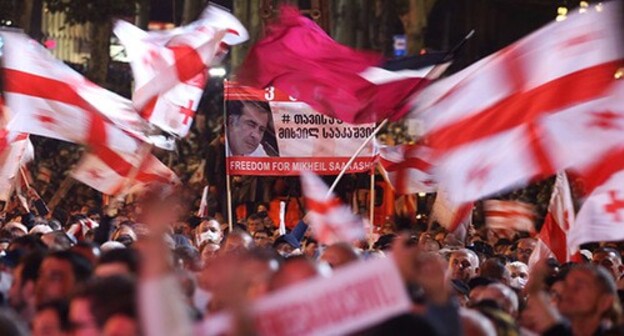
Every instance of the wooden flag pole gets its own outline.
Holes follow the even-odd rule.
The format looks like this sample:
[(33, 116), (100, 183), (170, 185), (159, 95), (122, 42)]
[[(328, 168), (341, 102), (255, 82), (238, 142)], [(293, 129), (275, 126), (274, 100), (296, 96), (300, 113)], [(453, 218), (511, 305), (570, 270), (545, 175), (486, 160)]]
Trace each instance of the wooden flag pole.
[(389, 119), (384, 119), (375, 129), (371, 135), (366, 139), (356, 151), (343, 168), (329, 189), (326, 195), (326, 199), (332, 194), (338, 183), (352, 164), (362, 151), (379, 132), (387, 123)]
[(22, 165), (20, 165), (19, 168), (20, 173), (25, 185), (27, 189), (30, 189), (30, 186), (28, 180), (24, 171)]
[(228, 222), (229, 232), (232, 232), (233, 228), (233, 218), (234, 214), (232, 212), (232, 195), (231, 190), (230, 175), (227, 169), (226, 170), (226, 188), (227, 192), (226, 196), (227, 200), (227, 207), (228, 215), (227, 213)]
[(374, 216), (375, 194), (375, 167), (374, 165), (371, 169), (370, 183), (369, 202), (369, 208), (370, 206), (369, 213), (369, 246), (372, 246), (373, 231), (374, 225)]

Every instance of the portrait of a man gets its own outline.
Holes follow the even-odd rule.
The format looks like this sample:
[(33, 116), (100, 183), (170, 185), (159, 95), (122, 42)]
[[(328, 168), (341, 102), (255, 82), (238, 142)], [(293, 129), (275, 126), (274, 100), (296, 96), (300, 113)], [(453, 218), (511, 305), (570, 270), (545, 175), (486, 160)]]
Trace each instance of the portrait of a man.
[[(278, 155), (275, 144), (270, 107), (267, 102), (259, 101), (228, 101), (227, 130), (227, 134), (228, 156), (240, 156), (259, 157), (276, 156)], [(268, 138), (274, 140), (272, 141), (266, 140)]]

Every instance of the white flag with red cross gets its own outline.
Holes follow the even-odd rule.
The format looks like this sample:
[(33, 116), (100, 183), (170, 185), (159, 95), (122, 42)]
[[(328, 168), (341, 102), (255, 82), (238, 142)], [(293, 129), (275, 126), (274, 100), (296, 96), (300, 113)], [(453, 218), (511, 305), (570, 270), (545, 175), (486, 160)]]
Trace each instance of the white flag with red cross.
[(41, 45), (24, 34), (13, 32), (0, 32), (0, 37), (4, 40), (3, 54), (4, 92), (6, 103), (13, 115), (7, 126), (10, 131), (35, 134), (81, 144), (101, 144), (120, 151), (131, 152), (136, 151), (141, 141), (149, 141), (144, 135), (150, 126), (134, 110), (130, 101), (94, 84), (54, 57)]
[(437, 185), (432, 174), (432, 153), (431, 149), (421, 145), (399, 145), (397, 146), (378, 146), (379, 156), (380, 170), (385, 179), (398, 194), (411, 194), (421, 192), (436, 192)]
[(585, 167), (579, 172), (584, 184), (586, 198), (568, 232), (568, 249), (574, 252), (579, 250), (579, 246), (587, 242), (618, 241), (624, 239), (624, 149), (620, 147), (602, 156), (601, 160), (590, 166)]
[(219, 61), (225, 56), (229, 45), (240, 44), (248, 39), (248, 33), (241, 23), (231, 14), (214, 6), (209, 6), (198, 20), (189, 25), (162, 32), (146, 32), (125, 21), (118, 21), (115, 25), (114, 32), (124, 46), (129, 58), (136, 83), (133, 98), (134, 105), (144, 118), (164, 130), (182, 137), (188, 133), (194, 115), (202, 95), (208, 76), (208, 68)]
[(329, 187), (316, 175), (309, 172), (302, 172), (301, 177), (302, 188), (309, 217), (309, 224), (316, 239), (323, 244), (330, 244), (341, 241), (346, 242), (351, 242), (365, 238), (366, 233), (364, 223), (360, 216), (353, 214), (350, 208), (341, 202), (334, 194), (328, 195)]
[(105, 194), (112, 195), (117, 195), (129, 188), (140, 187), (152, 183), (172, 184), (172, 185), (180, 183), (177, 176), (165, 165), (154, 156), (150, 154), (143, 156), (139, 153), (131, 154), (117, 152), (102, 146), (91, 148), (90, 152), (86, 153), (77, 165), (72, 172), (72, 177)]
[(622, 89), (618, 89), (614, 74), (623, 65), (624, 53), (621, 47), (622, 35), (619, 2), (605, 3), (601, 12), (592, 8), (584, 13), (570, 15), (565, 21), (553, 23), (510, 46), (484, 59), (455, 75), (433, 84), (416, 95), (410, 118), (419, 123), (428, 146), (432, 148), (436, 162), (433, 174), (447, 191), (453, 203), (462, 203), (476, 200), (501, 191), (526, 184), (537, 178), (551, 175), (563, 169), (596, 159), (601, 151), (624, 140), (624, 133), (616, 129), (622, 126), (624, 114), (621, 102)]

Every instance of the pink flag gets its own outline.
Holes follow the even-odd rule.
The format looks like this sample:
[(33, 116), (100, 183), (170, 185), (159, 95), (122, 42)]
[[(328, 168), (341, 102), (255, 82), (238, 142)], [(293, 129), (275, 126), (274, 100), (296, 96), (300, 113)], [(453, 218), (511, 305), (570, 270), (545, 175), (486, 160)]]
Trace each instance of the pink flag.
[(578, 251), (581, 244), (592, 242), (624, 240), (624, 151), (621, 147), (608, 153), (592, 166), (585, 167), (580, 173), (585, 185), (586, 198), (568, 232), (568, 248), (572, 251)]
[(241, 43), (247, 40), (248, 33), (239, 21), (229, 13), (214, 6), (209, 6), (198, 20), (190, 25), (163, 32), (146, 32), (125, 21), (117, 21), (114, 32), (124, 46), (129, 56), (135, 81), (135, 91), (133, 95), (133, 104), (144, 118), (164, 130), (182, 137), (187, 134), (201, 98), (208, 74), (208, 68), (221, 60), (227, 51), (227, 46)]
[(312, 106), (316, 111), (349, 123), (366, 123), (380, 121), (385, 118), (398, 119), (406, 113), (406, 99), (413, 93), (426, 85), (430, 76), (439, 76), (442, 72), (432, 71), (434, 65), (444, 63), (445, 54), (429, 55), (421, 61), (419, 70), (398, 72), (395, 66), (382, 67), (383, 60), (381, 55), (353, 50), (336, 42), (311, 20), (301, 15), (295, 7), (283, 6), (278, 20), (267, 27), (264, 38), (257, 42), (251, 49), (237, 78), (242, 84), (262, 88), (272, 85), (291, 96)]
[(120, 151), (133, 152), (139, 147), (139, 139), (147, 141), (143, 134), (149, 126), (134, 110), (129, 100), (95, 85), (51, 55), (45, 48), (23, 34), (11, 32), (0, 32), (4, 41), (3, 56), (4, 92), (7, 105), (14, 114), (7, 127), (11, 131), (35, 134), (82, 144), (102, 144)]
[(398, 146), (378, 146), (379, 155), (380, 169), (383, 176), (397, 193), (402, 194), (411, 194), (421, 192), (436, 192), (437, 186), (432, 175), (431, 150), (425, 146), (419, 145), (400, 145)]
[(329, 189), (319, 177), (309, 172), (302, 172), (301, 177), (302, 188), (310, 221), (310, 226), (314, 235), (321, 244), (330, 244), (341, 241), (350, 242), (365, 238), (364, 224), (362, 218), (356, 215), (333, 194), (327, 196)]
[[(101, 192), (110, 195), (116, 195), (123, 191), (124, 187), (140, 187), (153, 182), (157, 182), (167, 184), (175, 184), (180, 183), (174, 173), (154, 156), (150, 154), (144, 158), (137, 154), (120, 153), (103, 146), (96, 146), (91, 149), (91, 152), (85, 154), (72, 173), (73, 178), (84, 183)], [(136, 171), (136, 175), (131, 182), (132, 171)]]
[(410, 118), (419, 123), (428, 144), (434, 151), (436, 160), (435, 177), (449, 193), (452, 201), (458, 203), (473, 201), (509, 188), (523, 185), (538, 177), (548, 176), (568, 167), (596, 159), (601, 150), (624, 140), (624, 133), (617, 131), (624, 116), (615, 96), (622, 94), (613, 75), (621, 65), (623, 57), (619, 2), (604, 4), (604, 10), (570, 15), (565, 21), (553, 23), (522, 40), (484, 59), (455, 75), (437, 82), (415, 95)]
[(522, 231), (526, 232), (535, 233), (535, 228), (534, 224), (535, 216), (533, 206), (529, 204), (518, 201), (487, 200), (483, 202), (486, 220), (486, 224), (490, 229)]

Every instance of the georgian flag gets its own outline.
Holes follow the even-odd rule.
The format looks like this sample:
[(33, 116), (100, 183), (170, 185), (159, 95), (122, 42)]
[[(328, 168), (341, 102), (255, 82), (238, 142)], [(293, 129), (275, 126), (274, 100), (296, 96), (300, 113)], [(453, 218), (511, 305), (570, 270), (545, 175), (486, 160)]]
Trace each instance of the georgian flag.
[(501, 230), (506, 230), (521, 231), (533, 233), (535, 232), (534, 222), (535, 218), (534, 208), (532, 205), (518, 201), (486, 200), (483, 203), (486, 220), (486, 224), (490, 229)]
[(622, 91), (614, 77), (616, 70), (623, 66), (624, 53), (621, 47), (622, 35), (619, 2), (605, 3), (601, 12), (591, 9), (584, 13), (569, 15), (565, 21), (553, 23), (510, 46), (480, 61), (455, 75), (434, 83), (414, 96), (413, 109), (409, 117), (422, 128), (427, 145), (431, 147), (436, 158), (435, 177), (449, 193), (453, 203), (470, 202), (501, 191), (527, 184), (534, 179), (549, 176), (563, 169), (597, 159), (604, 150), (624, 141), (624, 134), (621, 130), (624, 108), (621, 107)]
[(55, 58), (42, 46), (24, 34), (12, 32), (0, 32), (0, 37), (4, 40), (3, 53), (4, 94), (7, 106), (11, 109), (13, 116), (6, 128), (11, 131), (35, 134), (81, 144), (101, 144), (115, 149), (119, 151), (132, 152), (137, 150), (140, 142), (149, 140), (143, 135), (150, 127), (134, 110), (130, 101), (94, 84)]
[(117, 152), (102, 146), (92, 147), (90, 152), (86, 153), (77, 165), (72, 172), (72, 177), (77, 180), (107, 195), (117, 195), (132, 188), (139, 187), (155, 182), (166, 184), (178, 184), (179, 181), (176, 175), (165, 165), (154, 156), (150, 154), (144, 157), (140, 153), (130, 154)]
[(334, 194), (328, 195), (329, 188), (325, 184), (319, 177), (309, 172), (302, 172), (301, 177), (302, 188), (304, 195), (306, 206), (310, 220), (309, 224), (316, 239), (322, 244), (331, 244), (342, 241), (345, 242), (351, 242), (365, 238), (365, 228), (363, 220), (360, 216), (353, 214), (350, 208), (342, 203)]
[(412, 194), (420, 192), (435, 192), (437, 189), (437, 185), (432, 174), (432, 150), (422, 145), (400, 145), (396, 146), (377, 146), (379, 156), (380, 170), (385, 179), (398, 194)]
[(19, 170), (21, 165), (25, 165), (34, 159), (34, 150), (32, 144), (29, 139), (27, 134), (12, 132), (8, 132), (4, 130), (0, 130), (0, 143), (4, 143), (4, 149), (0, 149), (0, 200), (8, 201), (20, 176)]
[(164, 130), (182, 137), (188, 133), (204, 89), (208, 75), (208, 68), (222, 59), (227, 51), (227, 46), (242, 43), (248, 39), (248, 33), (239, 21), (231, 14), (214, 6), (209, 6), (198, 20), (189, 25), (162, 32), (146, 32), (131, 24), (121, 20), (116, 22), (114, 32), (124, 46), (129, 57), (135, 81), (135, 91), (133, 95), (133, 104), (145, 119)]

